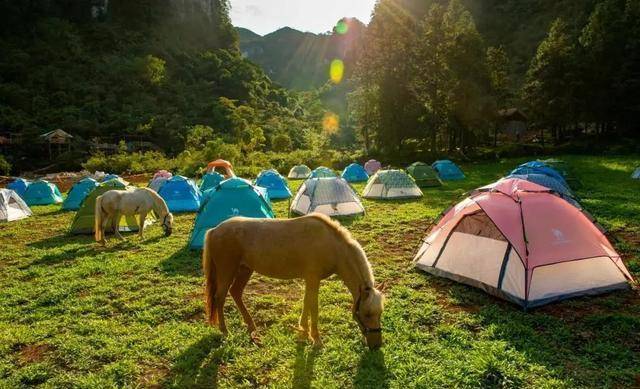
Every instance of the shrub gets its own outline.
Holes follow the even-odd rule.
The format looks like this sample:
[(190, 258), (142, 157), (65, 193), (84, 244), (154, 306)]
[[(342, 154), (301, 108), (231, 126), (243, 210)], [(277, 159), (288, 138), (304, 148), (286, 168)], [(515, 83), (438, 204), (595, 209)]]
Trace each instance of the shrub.
[(9, 175), (11, 171), (12, 166), (11, 165), (5, 158), (3, 155), (0, 155), (0, 173), (4, 175)]

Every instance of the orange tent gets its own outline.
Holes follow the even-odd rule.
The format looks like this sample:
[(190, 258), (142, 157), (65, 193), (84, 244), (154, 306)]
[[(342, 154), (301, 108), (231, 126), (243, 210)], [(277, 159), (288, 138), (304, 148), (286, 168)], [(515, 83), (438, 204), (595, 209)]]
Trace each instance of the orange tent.
[(235, 176), (231, 163), (225, 160), (221, 159), (217, 159), (217, 160), (210, 162), (207, 166), (207, 172), (212, 172), (213, 170), (214, 172), (217, 167), (221, 168), (224, 172), (224, 174), (225, 178), (229, 178)]

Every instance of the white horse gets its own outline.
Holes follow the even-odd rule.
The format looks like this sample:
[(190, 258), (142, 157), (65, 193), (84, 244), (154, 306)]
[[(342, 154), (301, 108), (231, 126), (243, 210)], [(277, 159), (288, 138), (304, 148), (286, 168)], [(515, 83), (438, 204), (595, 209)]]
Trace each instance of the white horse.
[(161, 221), (165, 236), (170, 236), (173, 228), (173, 216), (169, 211), (165, 201), (153, 190), (146, 188), (138, 188), (133, 190), (110, 190), (101, 195), (96, 198), (95, 211), (95, 237), (96, 241), (104, 245), (106, 243), (105, 232), (110, 222), (114, 233), (115, 237), (119, 239), (123, 239), (119, 231), (120, 220), (122, 216), (132, 216), (139, 215), (139, 237), (143, 237), (144, 226), (146, 217), (149, 212), (154, 211)]

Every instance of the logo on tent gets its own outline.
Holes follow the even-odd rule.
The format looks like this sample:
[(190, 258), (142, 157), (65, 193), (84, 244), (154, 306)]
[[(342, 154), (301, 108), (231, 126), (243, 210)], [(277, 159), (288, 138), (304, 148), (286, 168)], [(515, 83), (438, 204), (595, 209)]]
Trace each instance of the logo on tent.
[(237, 216), (241, 213), (240, 212), (238, 208), (233, 208), (232, 207), (231, 212), (233, 216)]
[(567, 243), (568, 241), (565, 237), (562, 231), (558, 229), (552, 229), (552, 231), (556, 241), (556, 243)]

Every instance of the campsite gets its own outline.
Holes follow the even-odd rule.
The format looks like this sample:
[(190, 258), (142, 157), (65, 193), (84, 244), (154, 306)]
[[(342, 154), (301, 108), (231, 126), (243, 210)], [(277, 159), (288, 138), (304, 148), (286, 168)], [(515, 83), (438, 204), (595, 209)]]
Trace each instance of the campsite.
[[(230, 332), (227, 338), (205, 323), (200, 252), (189, 249), (189, 235), (194, 224), (194, 213), (177, 213), (173, 236), (164, 239), (160, 225), (150, 226), (143, 242), (132, 233), (101, 248), (88, 236), (68, 234), (74, 213), (61, 211), (59, 205), (33, 207), (35, 216), (0, 226), (3, 313), (0, 319), (2, 374), (8, 385), (93, 386), (210, 386), (231, 387), (273, 386), (302, 387), (357, 387), (442, 386), (573, 387), (633, 386), (637, 383), (640, 301), (636, 291), (619, 291), (597, 296), (572, 299), (526, 311), (514, 304), (489, 295), (480, 290), (417, 270), (411, 262), (424, 238), (440, 214), (470, 190), (494, 181), (526, 159), (508, 159), (493, 163), (461, 164), (467, 180), (444, 182), (444, 186), (425, 189), (423, 198), (404, 200), (362, 200), (367, 214), (343, 222), (366, 251), (378, 282), (385, 282), (386, 306), (383, 316), (384, 346), (378, 351), (368, 351), (363, 345), (356, 325), (345, 312), (350, 302), (346, 288), (334, 278), (320, 287), (322, 348), (296, 342), (292, 326), (297, 322), (303, 290), (300, 281), (279, 281), (255, 275), (247, 288), (246, 302), (258, 326), (262, 344), (253, 345), (232, 302), (226, 304)], [(634, 278), (640, 274), (638, 183), (629, 177), (639, 160), (626, 157), (560, 157), (573, 166), (578, 166), (582, 189), (577, 191), (583, 204), (608, 231)], [(276, 218), (288, 217), (288, 200), (273, 201)], [(304, 181), (288, 180), (293, 193)], [(353, 187), (361, 194), (365, 183), (356, 183)]]
[(640, 0), (0, 0), (0, 389), (9, 388), (412, 388), (640, 388)]

